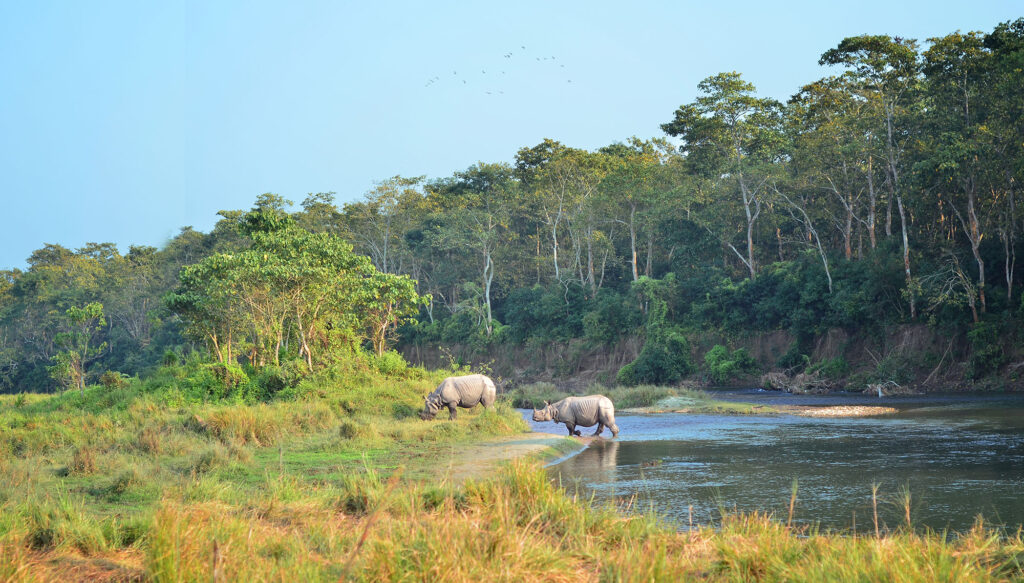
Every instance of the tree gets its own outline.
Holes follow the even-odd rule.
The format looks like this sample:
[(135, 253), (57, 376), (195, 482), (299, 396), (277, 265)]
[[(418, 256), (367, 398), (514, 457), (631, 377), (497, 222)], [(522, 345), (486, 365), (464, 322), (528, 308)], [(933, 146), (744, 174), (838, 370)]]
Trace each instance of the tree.
[(602, 149), (604, 153), (612, 155), (616, 162), (600, 184), (601, 192), (615, 215), (615, 221), (626, 226), (629, 234), (631, 275), (634, 282), (640, 278), (637, 236), (638, 232), (647, 235), (647, 262), (642, 274), (650, 276), (654, 243), (654, 224), (657, 218), (655, 210), (660, 207), (664, 197), (673, 190), (675, 177), (665, 166), (669, 145), (663, 141), (643, 141), (633, 138), (628, 145), (622, 144)]
[(495, 259), (506, 247), (510, 233), (509, 226), (517, 192), (508, 167), (502, 164), (479, 164), (447, 180), (437, 182), (431, 185), (431, 198), (438, 207), (449, 211), (444, 220), (439, 222), (431, 233), (435, 245), (449, 251), (470, 250), (475, 257), (476, 271), (480, 279), (486, 313), (484, 327), (488, 337), (493, 331), (493, 313), (492, 296), (495, 277), (497, 270)]
[[(877, 247), (876, 224), (878, 193), (875, 187), (875, 168), (873, 151), (877, 138), (866, 118), (867, 101), (858, 95), (849, 75), (828, 77), (803, 87), (789, 102), (788, 112), (793, 141), (793, 153), (792, 174), (809, 189), (828, 193), (831, 199), (841, 207), (840, 212), (832, 212), (827, 203), (821, 205), (843, 237), (843, 253), (848, 261), (853, 257), (854, 228), (862, 224), (867, 232), (871, 250)], [(861, 200), (866, 194), (867, 198), (866, 210)]]
[[(882, 128), (882, 142), (890, 204), (895, 199), (901, 222), (904, 270), (911, 318), (916, 316), (914, 292), (916, 288), (911, 271), (907, 211), (905, 207), (902, 177), (905, 162), (904, 155), (914, 136), (912, 113), (913, 93), (918, 84), (920, 67), (916, 40), (884, 35), (863, 35), (844, 39), (838, 46), (825, 52), (819, 60), (820, 65), (844, 65), (851, 68), (858, 93), (868, 101), (875, 118)], [(886, 230), (890, 233), (891, 212), (887, 215)]]
[(996, 158), (991, 151), (986, 121), (987, 113), (981, 100), (989, 77), (990, 65), (989, 52), (984, 48), (982, 34), (973, 32), (968, 34), (954, 33), (941, 38), (929, 39), (932, 44), (924, 54), (924, 68), (930, 105), (927, 117), (931, 125), (929, 151), (930, 156), (923, 163), (938, 180), (937, 190), (948, 194), (946, 199), (969, 242), (979, 272), (976, 287), (982, 314), (987, 311), (985, 288), (985, 264), (980, 249), (987, 221), (979, 217), (982, 206), (990, 206), (979, 200), (979, 194), (984, 188), (985, 161)]
[(757, 266), (754, 250), (754, 229), (761, 212), (774, 162), (778, 156), (781, 137), (781, 105), (776, 100), (755, 97), (755, 85), (743, 80), (738, 72), (719, 74), (705, 79), (698, 85), (701, 95), (693, 102), (677, 108), (672, 121), (661, 126), (665, 133), (683, 139), (679, 149), (686, 157), (693, 171), (716, 183), (721, 180), (734, 186), (741, 200), (745, 217), (746, 255), (740, 253), (727, 237), (722, 240), (739, 258), (748, 269), (750, 278), (756, 278)]
[(1004, 268), (1007, 302), (1011, 301), (1013, 296), (1018, 214), (1016, 200), (1017, 186), (1024, 178), (1024, 93), (1020, 89), (1024, 84), (1024, 17), (1015, 21), (1002, 23), (983, 39), (984, 46), (991, 52), (991, 76), (985, 90), (988, 100), (988, 125), (995, 164), (993, 182), (995, 191), (1003, 194), (1002, 210), (999, 214), (999, 232), (1004, 248)]
[(81, 307), (73, 306), (67, 309), (64, 314), (65, 330), (57, 335), (56, 342), (62, 349), (54, 358), (54, 366), (50, 368), (52, 376), (59, 381), (79, 389), (80, 393), (84, 394), (86, 370), (89, 364), (102, 354), (107, 346), (107, 342), (97, 343), (97, 336), (101, 328), (107, 324), (103, 314), (103, 305), (97, 302), (93, 302)]
[(402, 236), (410, 228), (424, 197), (422, 190), (424, 176), (410, 177), (395, 176), (378, 183), (374, 190), (366, 194), (365, 201), (347, 204), (344, 208), (347, 236), (370, 257), (377, 269), (385, 273), (398, 273), (408, 268), (408, 254), (404, 248)]
[(180, 274), (180, 287), (165, 296), (164, 300), (168, 308), (186, 321), (185, 332), (194, 339), (207, 345), (219, 362), (226, 364), (234, 362), (234, 345), (242, 338), (244, 318), (240, 304), (234, 297), (234, 291), (227, 276), (233, 267), (234, 257), (229, 254), (215, 254), (195, 264), (184, 267)]
[[(557, 150), (537, 173), (535, 192), (538, 198), (545, 228), (549, 235), (554, 279), (565, 286), (567, 280), (578, 278), (581, 286), (596, 289), (594, 262), (594, 246), (597, 227), (593, 206), (593, 199), (600, 183), (608, 170), (608, 157), (576, 149), (561, 148)], [(563, 228), (572, 243), (570, 275), (563, 274), (561, 247)]]
[(429, 299), (416, 293), (415, 282), (408, 277), (384, 273), (375, 273), (368, 279), (358, 300), (360, 312), (374, 351), (379, 356), (386, 352), (389, 338), (394, 336), (400, 324), (413, 320), (421, 305), (425, 305)]

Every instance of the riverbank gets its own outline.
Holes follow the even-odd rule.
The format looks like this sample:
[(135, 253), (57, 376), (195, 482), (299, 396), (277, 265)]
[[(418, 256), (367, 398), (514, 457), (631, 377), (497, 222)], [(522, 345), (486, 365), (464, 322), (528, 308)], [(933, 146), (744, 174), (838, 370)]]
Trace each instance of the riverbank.
[[(0, 398), (0, 473), (7, 478), (0, 483), (0, 580), (23, 581), (265, 581), (496, 580), (519, 581), (678, 580), (814, 580), (857, 579), (983, 581), (1022, 576), (1014, 557), (1024, 552), (1021, 538), (981, 528), (955, 541), (902, 529), (854, 537), (824, 534), (761, 514), (733, 514), (683, 533), (662, 517), (619, 513), (614, 506), (593, 506), (555, 486), (537, 458), (582, 448), (583, 439), (525, 433), (521, 413), (502, 404), (489, 411), (460, 412), (458, 421), (419, 421), (406, 407), (437, 381), (430, 377), (388, 381), (386, 386), (361, 385), (306, 400), (250, 405), (229, 403), (171, 404), (141, 392), (112, 393), (90, 388), (83, 399), (73, 394), (28, 399)], [(356, 395), (389, 395), (394, 401), (356, 399)]]

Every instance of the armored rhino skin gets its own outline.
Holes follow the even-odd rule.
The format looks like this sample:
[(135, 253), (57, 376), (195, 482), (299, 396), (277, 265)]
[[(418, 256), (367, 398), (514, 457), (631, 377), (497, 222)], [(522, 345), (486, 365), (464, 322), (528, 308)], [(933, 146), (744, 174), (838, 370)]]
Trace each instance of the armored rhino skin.
[(449, 419), (453, 420), (457, 418), (456, 407), (471, 408), (478, 404), (482, 404), (486, 408), (491, 406), (496, 400), (496, 388), (493, 382), (489, 377), (479, 374), (446, 378), (434, 391), (425, 397), (425, 406), (420, 416), (425, 420), (433, 419), (441, 408), (447, 407), (449, 411)]
[(598, 436), (606, 426), (612, 433), (613, 437), (617, 437), (618, 431), (614, 416), (614, 405), (610, 399), (602, 395), (592, 395), (581, 397), (569, 397), (552, 404), (548, 404), (542, 409), (533, 411), (533, 421), (545, 421), (549, 420), (559, 423), (564, 423), (570, 435), (580, 435), (579, 431), (575, 429), (576, 425), (586, 427), (597, 425), (597, 429), (593, 435)]

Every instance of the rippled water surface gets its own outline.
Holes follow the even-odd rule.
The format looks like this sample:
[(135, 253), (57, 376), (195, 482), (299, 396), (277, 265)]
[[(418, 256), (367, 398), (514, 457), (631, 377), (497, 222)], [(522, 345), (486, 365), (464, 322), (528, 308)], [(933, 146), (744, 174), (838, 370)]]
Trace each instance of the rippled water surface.
[[(758, 416), (688, 415), (672, 414), (642, 415), (618, 414), (619, 439), (602, 441), (550, 467), (552, 475), (570, 488), (574, 483), (598, 501), (633, 501), (634, 508), (651, 509), (676, 521), (681, 527), (718, 521), (722, 510), (769, 511), (786, 520), (794, 478), (799, 492), (793, 522), (837, 529), (873, 530), (872, 485), (878, 484), (878, 514), (885, 525), (898, 526), (904, 514), (901, 492), (910, 492), (913, 524), (938, 529), (965, 530), (982, 514), (988, 523), (1016, 527), (1024, 523), (1024, 400), (1016, 397), (935, 396), (879, 399), (863, 397), (796, 397), (784, 394), (745, 391), (720, 393), (721, 398), (765, 403), (822, 406), (853, 404), (896, 406), (898, 414), (863, 418), (815, 418), (790, 415)], [(564, 432), (564, 425), (530, 422), (537, 431)]]

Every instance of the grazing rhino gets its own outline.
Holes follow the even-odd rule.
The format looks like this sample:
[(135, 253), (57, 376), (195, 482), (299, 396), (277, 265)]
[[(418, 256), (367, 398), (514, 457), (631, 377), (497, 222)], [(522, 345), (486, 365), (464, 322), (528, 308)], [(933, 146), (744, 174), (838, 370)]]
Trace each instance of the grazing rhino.
[(587, 427), (597, 424), (597, 430), (593, 435), (598, 436), (606, 426), (611, 430), (613, 437), (617, 437), (618, 431), (614, 416), (614, 406), (611, 400), (602, 395), (592, 395), (581, 397), (568, 397), (553, 404), (549, 404), (545, 401), (546, 406), (542, 409), (533, 411), (533, 421), (553, 421), (557, 423), (564, 423), (570, 435), (581, 435), (579, 431), (575, 429), (576, 425)]
[(420, 415), (421, 419), (428, 420), (433, 419), (441, 408), (447, 407), (450, 414), (448, 419), (453, 420), (457, 418), (456, 407), (471, 408), (480, 403), (486, 408), (492, 405), (496, 399), (496, 388), (493, 381), (489, 377), (479, 374), (446, 378), (434, 391), (425, 397), (425, 406)]

